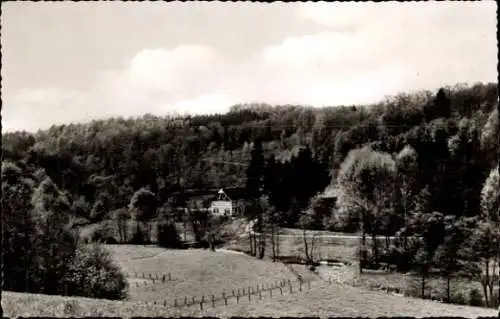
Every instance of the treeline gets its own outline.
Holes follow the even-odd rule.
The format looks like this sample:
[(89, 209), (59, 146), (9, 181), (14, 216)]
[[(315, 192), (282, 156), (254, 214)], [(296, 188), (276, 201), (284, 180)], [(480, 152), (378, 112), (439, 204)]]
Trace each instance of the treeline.
[[(59, 125), (33, 134), (25, 132), (8, 133), (2, 136), (3, 164), (7, 162), (16, 167), (20, 178), (2, 186), (22, 187), (23, 178), (41, 170), (65, 198), (66, 208), (61, 210), (73, 218), (73, 224), (81, 225), (109, 220), (134, 219), (140, 221), (168, 219), (174, 207), (187, 207), (189, 199), (183, 192), (187, 189), (211, 189), (232, 186), (246, 187), (248, 200), (252, 203), (246, 213), (252, 217), (259, 217), (257, 200), (263, 193), (274, 212), (271, 220), (278, 225), (384, 234), (396, 234), (403, 229), (409, 229), (416, 212), (424, 212), (426, 218), (436, 212), (445, 219), (480, 218), (485, 210), (481, 193), (488, 178), (498, 163), (498, 95), (497, 83), (446, 87), (434, 92), (424, 91), (394, 96), (374, 105), (317, 108), (297, 106), (237, 105), (226, 114), (177, 117), (160, 117), (148, 115), (133, 119), (114, 118), (83, 124)], [(339, 190), (339, 204), (335, 207), (325, 207), (316, 196), (328, 186)], [(15, 218), (39, 209), (26, 206), (26, 198), (13, 197), (13, 201), (21, 208), (11, 210)], [(378, 246), (373, 248), (373, 256), (384, 255)]]
[[(170, 200), (172, 206), (185, 206), (186, 196), (181, 195), (183, 189), (209, 189), (232, 186), (244, 186), (253, 141), (261, 139), (265, 156), (275, 155), (277, 161), (288, 159), (300, 149), (308, 145), (317, 160), (327, 164), (334, 178), (349, 151), (369, 144), (376, 150), (392, 154), (400, 152), (407, 144), (418, 152), (419, 182), (428, 185), (436, 210), (449, 214), (476, 215), (479, 207), (479, 190), (489, 170), (497, 160), (495, 128), (499, 112), (495, 108), (498, 94), (496, 84), (478, 84), (472, 87), (458, 86), (441, 90), (436, 95), (425, 91), (412, 94), (400, 94), (375, 105), (352, 107), (313, 108), (296, 106), (242, 105), (233, 107), (229, 114), (179, 117), (157, 117), (148, 115), (134, 119), (115, 118), (84, 124), (73, 124), (58, 126), (33, 134), (22, 132), (5, 134), (2, 138), (4, 158), (14, 161), (22, 161), (44, 169), (57, 186), (66, 192), (75, 214), (88, 221), (98, 221), (112, 216), (115, 210), (128, 206), (134, 193), (143, 187), (154, 193), (160, 205)], [(461, 200), (463, 191), (467, 191), (467, 201)]]

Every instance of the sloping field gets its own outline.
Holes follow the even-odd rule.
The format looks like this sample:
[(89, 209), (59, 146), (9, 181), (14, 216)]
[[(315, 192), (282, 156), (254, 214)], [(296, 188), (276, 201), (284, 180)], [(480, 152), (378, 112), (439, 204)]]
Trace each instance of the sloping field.
[[(294, 265), (293, 270), (282, 264), (259, 260), (243, 255), (221, 251), (215, 252), (200, 250), (173, 251), (149, 246), (108, 246), (125, 272), (163, 273), (170, 272), (172, 276), (172, 281), (150, 283), (146, 286), (137, 287), (131, 278), (130, 300), (123, 302), (81, 298), (14, 293), (8, 292), (3, 294), (3, 307), (6, 316), (14, 317), (19, 316), (118, 316), (122, 317), (147, 316), (177, 317), (182, 316), (215, 316), (219, 317), (240, 316), (318, 316), (322, 317), (335, 316), (458, 316), (474, 318), (480, 316), (495, 316), (497, 311), (490, 309), (451, 305), (393, 295), (335, 283), (329, 284), (320, 280), (312, 281), (310, 285), (304, 284), (301, 293), (294, 275), (307, 272), (299, 266)], [(274, 289), (272, 295), (266, 290), (252, 296), (250, 302), (247, 295), (241, 297), (238, 304), (236, 298), (229, 298), (226, 306), (218, 297), (214, 308), (211, 303), (211, 293), (219, 297), (223, 291), (230, 297), (232, 289), (254, 287), (257, 283), (265, 285), (281, 279), (292, 279), (293, 293), (286, 287), (282, 289), (283, 295), (279, 289)], [(177, 308), (173, 307), (175, 297), (181, 306), (185, 295), (190, 303), (195, 295), (196, 305)], [(203, 310), (199, 306), (200, 296), (205, 296)]]
[[(141, 277), (143, 273), (147, 274), (171, 274), (171, 280), (164, 282), (156, 280), (154, 284), (150, 280), (146, 286), (143, 279), (138, 286), (133, 278), (129, 278), (130, 285), (129, 289), (130, 295), (130, 300), (166, 302), (173, 305), (175, 298), (180, 302), (186, 297), (191, 301), (193, 296), (199, 301), (203, 295), (207, 301), (213, 295), (221, 297), (221, 293), (232, 294), (232, 290), (254, 288), (258, 285), (266, 286), (285, 279), (296, 280), (295, 274), (286, 266), (280, 263), (273, 263), (269, 261), (258, 260), (245, 255), (218, 251), (213, 252), (208, 250), (195, 249), (191, 250), (171, 250), (140, 246), (131, 246), (107, 245), (124, 272), (134, 278), (136, 273)], [(142, 253), (145, 258), (138, 258)]]
[(335, 316), (366, 316), (370, 317), (383, 316), (413, 316), (417, 317), (430, 316), (457, 316), (471, 318), (475, 318), (479, 316), (497, 316), (497, 311), (490, 309), (452, 305), (417, 299), (403, 297), (336, 284), (324, 284), (314, 287), (320, 283), (316, 281), (311, 290), (305, 290), (300, 293), (284, 294), (283, 296), (274, 293), (272, 298), (268, 296), (262, 300), (249, 302), (244, 297), (239, 304), (232, 303), (227, 307), (207, 308), (200, 315), (221, 317), (234, 316), (318, 316), (322, 317)]
[(208, 302), (204, 310), (200, 310), (198, 306), (178, 308), (167, 307), (139, 302), (120, 302), (92, 299), (28, 294), (4, 292), (3, 301), (4, 314), (9, 317), (26, 316), (54, 316), (58, 317), (79, 316), (118, 316), (122, 317), (143, 316), (159, 317), (200, 316), (215, 316), (219, 317), (242, 316), (317, 316), (321, 317), (338, 316), (367, 316), (371, 317), (382, 316), (457, 316), (471, 318), (482, 316), (496, 317), (496, 310), (489, 309), (450, 305), (410, 298), (389, 295), (336, 284), (321, 284), (315, 281), (310, 290), (306, 289), (299, 293), (295, 291), (291, 294), (287, 292), (281, 295), (275, 291), (272, 297), (266, 294), (260, 301), (254, 296), (250, 302), (245, 298), (241, 298), (238, 304), (231, 299), (226, 307), (219, 301), (213, 309)]
[[(326, 266), (318, 268), (322, 278), (327, 280), (331, 276), (334, 281), (340, 276), (340, 281), (351, 285), (377, 289), (386, 288), (399, 291), (414, 296), (419, 296), (421, 287), (420, 278), (417, 274), (402, 274), (394, 272), (390, 273), (382, 271), (377, 271), (365, 270), (364, 274), (359, 274), (357, 260), (357, 251), (358, 239), (333, 233), (323, 232), (326, 236), (317, 238), (317, 243), (314, 254), (315, 260), (335, 260), (349, 264), (349, 267), (344, 267), (340, 273), (334, 268)], [(305, 258), (304, 245), (302, 234), (300, 230), (285, 229), (284, 231), (289, 233), (280, 237), (280, 256), (297, 256)], [(482, 292), (480, 283), (462, 278), (454, 278), (451, 285), (452, 291), (452, 295), (457, 294), (463, 296), (463, 300), (468, 301), (471, 289), (477, 289)], [(446, 283), (444, 279), (437, 276), (427, 279), (425, 295), (429, 297), (438, 298), (444, 298)], [(243, 251), (249, 251), (250, 246), (248, 236), (246, 236), (226, 245), (227, 248)], [(272, 256), (271, 241), (269, 236), (268, 236), (266, 252), (268, 256)], [(312, 239), (307, 234), (309, 244)], [(329, 237), (337, 235), (340, 237)]]
[[(154, 316), (171, 317), (180, 316), (180, 309), (166, 307), (137, 302), (125, 302), (86, 298), (54, 296), (38, 294), (17, 293), (11, 292), (2, 292), (2, 304), (5, 317), (34, 316), (67, 317), (78, 317), (89, 316), (93, 317), (116, 316), (122, 317), (141, 316)], [(195, 310), (186, 308), (182, 310), (185, 316), (190, 316), (191, 312), (195, 315)]]

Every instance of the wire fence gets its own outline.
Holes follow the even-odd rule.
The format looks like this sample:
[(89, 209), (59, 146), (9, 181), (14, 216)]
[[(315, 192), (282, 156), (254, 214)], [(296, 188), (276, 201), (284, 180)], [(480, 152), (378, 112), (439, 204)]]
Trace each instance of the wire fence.
[(246, 301), (251, 302), (288, 294), (299, 293), (306, 290), (311, 290), (311, 280), (295, 280), (285, 279), (264, 284), (257, 284), (250, 286), (239, 288), (235, 288), (229, 291), (216, 294), (197, 296), (177, 296), (172, 300), (157, 300), (146, 303), (157, 305), (162, 305), (166, 307), (184, 308), (189, 307), (197, 307), (201, 310), (211, 307), (227, 306), (231, 303), (239, 304)]
[(153, 285), (159, 283), (165, 283), (168, 281), (173, 281), (171, 272), (163, 273), (154, 273), (134, 272), (127, 272), (126, 275), (127, 278), (140, 279), (134, 283), (136, 287)]

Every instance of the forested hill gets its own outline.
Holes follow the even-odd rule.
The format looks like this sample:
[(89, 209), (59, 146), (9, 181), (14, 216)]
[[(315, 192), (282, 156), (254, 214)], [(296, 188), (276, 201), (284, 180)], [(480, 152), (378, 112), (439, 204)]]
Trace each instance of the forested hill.
[(498, 164), (498, 84), (492, 84), (460, 85), (429, 91), (393, 96), (375, 105), (315, 108), (299, 106), (242, 105), (234, 106), (228, 114), (178, 117), (160, 117), (148, 115), (133, 119), (115, 118), (88, 123), (57, 126), (34, 134), (23, 132), (10, 133), (2, 135), (3, 162), (12, 162), (22, 170), (31, 174), (42, 168), (69, 200), (74, 213), (82, 217), (99, 220), (114, 210), (128, 206), (135, 191), (143, 187), (149, 188), (161, 203), (180, 199), (170, 196), (184, 189), (208, 189), (244, 186), (253, 140), (262, 139), (265, 158), (273, 154), (279, 159), (291, 158), (302, 146), (309, 146), (316, 160), (328, 165), (334, 184), (340, 164), (351, 150), (370, 144), (375, 151), (386, 152), (395, 156), (407, 146), (411, 146), (418, 156), (418, 185), (428, 187), (431, 205), (434, 210), (447, 214), (476, 215), (479, 211), (481, 189), (489, 173)]

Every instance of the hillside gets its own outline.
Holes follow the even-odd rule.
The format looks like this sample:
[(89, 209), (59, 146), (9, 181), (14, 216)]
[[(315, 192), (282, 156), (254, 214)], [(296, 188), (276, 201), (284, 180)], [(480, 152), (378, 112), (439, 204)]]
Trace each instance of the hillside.
[(394, 154), (400, 152), (405, 145), (410, 145), (418, 154), (418, 168), (423, 173), (418, 176), (418, 185), (428, 185), (432, 197), (433, 209), (442, 213), (472, 216), (479, 210), (479, 191), (488, 172), (497, 163), (498, 137), (497, 85), (492, 83), (470, 86), (458, 85), (436, 92), (426, 91), (395, 96), (373, 105), (318, 108), (295, 106), (273, 106), (262, 104), (234, 106), (228, 114), (204, 116), (162, 117), (148, 115), (132, 119), (115, 118), (84, 124), (71, 124), (59, 126), (33, 134), (25, 132), (9, 133), (2, 136), (4, 160), (19, 163), (28, 174), (42, 167), (59, 188), (63, 190), (71, 203), (73, 213), (80, 218), (94, 222), (112, 218), (115, 210), (128, 206), (133, 194), (142, 187), (150, 189), (156, 196), (160, 206), (184, 206), (189, 190), (244, 186), (252, 142), (262, 139), (265, 158), (275, 155), (278, 160), (287, 160), (301, 148), (309, 146), (316, 160), (328, 165), (333, 184), (340, 165), (350, 150), (369, 144), (376, 150)]
[(63, 317), (74, 316), (78, 317), (87, 316), (111, 316), (128, 317), (139, 316), (144, 317), (213, 316), (226, 318), (233, 316), (318, 316), (322, 317), (337, 316), (353, 317), (358, 316), (413, 316), (417, 317), (430, 316), (456, 316), (468, 318), (475, 318), (481, 316), (496, 317), (497, 311), (490, 309), (449, 305), (434, 302), (388, 295), (381, 293), (359, 290), (354, 288), (332, 284), (312, 288), (299, 294), (276, 296), (250, 303), (243, 298), (240, 304), (236, 305), (234, 301), (226, 308), (222, 305), (202, 311), (197, 307), (179, 308), (171, 308), (150, 303), (109, 301), (85, 298), (66, 297), (4, 292), (3, 299), (4, 315), (8, 317), (27, 316), (48, 316)]
[[(243, 223), (225, 228), (223, 218), (215, 218), (202, 209), (210, 204), (210, 193), (219, 188), (232, 188), (242, 200), (242, 219), (257, 220), (255, 232), (262, 233), (286, 227), (280, 255), (304, 255), (310, 265), (319, 258), (344, 260), (358, 264), (360, 269), (389, 270), (418, 273), (422, 282), (420, 296), (429, 297), (425, 279), (436, 272), (448, 284), (443, 297), (452, 302), (455, 287), (449, 285), (453, 276), (464, 277), (487, 286), (464, 291), (470, 304), (496, 307), (496, 278), (487, 270), (498, 255), (497, 235), (499, 195), (498, 158), (499, 121), (497, 84), (446, 86), (433, 92), (402, 93), (372, 105), (315, 108), (302, 106), (236, 105), (227, 114), (175, 117), (144, 116), (132, 119), (114, 118), (83, 124), (68, 124), (35, 133), (19, 132), (2, 135), (2, 187), (5, 198), (3, 212), (7, 247), (4, 255), (5, 289), (63, 295), (70, 288), (70, 294), (82, 296), (110, 296), (121, 300), (126, 292), (126, 278), (99, 247), (87, 250), (76, 238), (124, 244), (159, 243), (165, 247), (181, 247), (180, 238), (186, 230), (189, 239), (213, 248), (224, 237), (226, 246), (247, 250), (258, 259), (274, 253), (264, 240), (238, 238)], [(193, 263), (213, 265), (213, 273), (207, 271), (206, 276), (221, 276), (217, 271), (232, 264), (201, 252), (193, 255), (180, 253), (163, 260), (151, 258), (144, 265), (137, 261), (125, 265), (125, 272), (150, 271), (186, 259)], [(329, 238), (305, 249), (301, 237), (290, 236), (298, 229), (344, 233), (363, 233), (364, 244), (346, 238)], [(265, 266), (255, 277), (245, 277), (249, 267), (234, 277), (245, 284), (267, 275)], [(217, 280), (211, 287), (201, 287), (210, 294), (214, 286), (224, 285)], [(326, 189), (335, 190), (330, 198), (320, 196)], [(203, 276), (194, 270), (183, 278)], [(170, 293), (172, 287), (166, 285), (163, 292)], [(175, 234), (174, 224), (179, 228), (181, 234)], [(247, 264), (259, 268), (252, 260)], [(177, 263), (178, 272), (185, 267)], [(177, 291), (186, 291), (181, 284)]]

